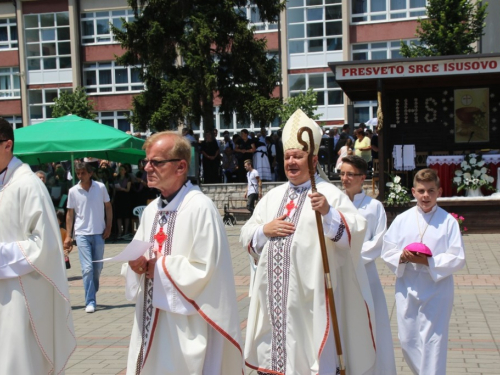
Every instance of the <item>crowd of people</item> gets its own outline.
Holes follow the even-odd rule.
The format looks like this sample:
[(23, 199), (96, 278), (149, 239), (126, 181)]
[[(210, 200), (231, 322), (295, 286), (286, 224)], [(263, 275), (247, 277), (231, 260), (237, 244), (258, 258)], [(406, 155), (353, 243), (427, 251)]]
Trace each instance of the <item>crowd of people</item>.
[[(246, 160), (252, 160), (253, 167), (258, 173), (262, 182), (279, 181), (286, 181), (286, 176), (283, 168), (284, 154), (281, 129), (269, 135), (266, 128), (262, 127), (258, 132), (250, 132), (246, 129), (242, 129), (239, 133), (232, 135), (226, 130), (219, 139), (217, 129), (205, 131), (202, 140), (189, 128), (183, 128), (182, 135), (199, 151), (200, 159), (200, 179), (205, 184), (234, 182), (247, 183), (246, 171), (244, 164)], [(346, 124), (339, 128), (324, 129), (319, 152), (319, 162), (325, 172), (334, 177), (339, 173), (343, 157), (353, 154), (361, 157), (368, 163), (371, 171), (372, 159), (378, 159), (378, 136), (375, 130), (369, 129), (364, 123), (360, 123), (351, 136), (351, 126)]]
[[(0, 324), (0, 334), (13, 348), (0, 351), (0, 373), (62, 373), (76, 345), (63, 255), (77, 242), (82, 269), (87, 313), (95, 313), (101, 263), (92, 262), (103, 258), (104, 240), (111, 235), (114, 215), (126, 232), (125, 194), (148, 196), (151, 187), (160, 195), (147, 205), (134, 238), (147, 245), (143, 255), (126, 263), (121, 271), (126, 281), (125, 297), (136, 304), (127, 364), (127, 374), (205, 374), (222, 375), (245, 374), (244, 365), (260, 374), (339, 374), (345, 370), (352, 375), (397, 374), (387, 307), (374, 260), (381, 257), (396, 275), (396, 299), (398, 334), (405, 359), (414, 375), (445, 375), (449, 323), (453, 304), (453, 274), (465, 265), (464, 246), (457, 221), (436, 205), (442, 191), (436, 171), (424, 168), (415, 175), (412, 192), (418, 204), (397, 217), (388, 230), (382, 203), (366, 195), (362, 188), (369, 169), (366, 152), (370, 151), (364, 130), (356, 131), (359, 155), (345, 154), (339, 172), (344, 192), (330, 183), (318, 166), (323, 131), (299, 109), (286, 123), (282, 135), (285, 182), (262, 196), (261, 181), (251, 178), (247, 194), (262, 198), (241, 230), (240, 243), (250, 256), (252, 273), (245, 345), (243, 349), (229, 244), (222, 219), (213, 202), (188, 180), (192, 143), (176, 132), (158, 132), (145, 141), (146, 158), (135, 174), (127, 166), (89, 160), (74, 165), (79, 182), (67, 190), (66, 236), (62, 239), (53, 205), (55, 180), (50, 190), (43, 184), (55, 176), (36, 174), (13, 155), (15, 142), (11, 125), (0, 118), (0, 217), (9, 217), (0, 231), (0, 316), (8, 318), (8, 324)], [(247, 132), (242, 131), (241, 143), (233, 152), (244, 154), (243, 168), (250, 176), (261, 154)], [(207, 143), (201, 150), (207, 160), (216, 160), (218, 151)], [(297, 132), (304, 127), (310, 132), (305, 141), (311, 146), (306, 153)], [(108, 169), (113, 179), (103, 179)], [(333, 297), (335, 313), (330, 310)]]

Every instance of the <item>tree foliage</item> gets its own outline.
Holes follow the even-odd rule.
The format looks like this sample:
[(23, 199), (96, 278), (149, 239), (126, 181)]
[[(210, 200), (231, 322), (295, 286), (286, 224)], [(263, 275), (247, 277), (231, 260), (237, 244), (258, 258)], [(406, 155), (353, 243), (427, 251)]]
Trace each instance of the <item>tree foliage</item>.
[[(247, 0), (128, 0), (137, 18), (133, 21), (124, 23), (124, 30), (113, 28), (113, 33), (127, 52), (116, 60), (122, 65), (141, 66), (141, 76), (146, 86), (145, 91), (134, 98), (132, 121), (139, 129), (149, 127), (159, 130), (173, 127), (180, 123), (193, 122), (199, 125), (202, 119), (205, 129), (214, 128), (213, 103), (216, 97), (220, 102), (220, 110), (228, 121), (234, 111), (244, 117), (251, 116), (256, 123), (268, 123), (274, 119), (280, 100), (271, 96), (273, 90), (280, 79), (277, 60), (267, 58), (266, 40), (254, 37), (253, 30), (248, 28), (248, 20), (238, 9), (246, 5)], [(280, 0), (254, 0), (262, 21), (275, 22), (285, 3)]]
[(285, 99), (284, 102), (279, 111), (279, 116), (281, 120), (283, 127), (286, 122), (293, 114), (297, 109), (301, 109), (308, 117), (314, 120), (318, 120), (321, 116), (318, 114), (314, 114), (318, 106), (317, 103), (317, 93), (312, 90), (314, 89), (310, 88), (306, 92), (302, 92), (296, 96), (290, 97)]
[(89, 99), (85, 91), (82, 87), (77, 87), (74, 92), (61, 92), (58, 98), (54, 99), (55, 104), (52, 108), (52, 117), (56, 118), (71, 114), (84, 118), (93, 120), (96, 116), (94, 112), (94, 101)]
[(405, 57), (416, 57), (473, 54), (475, 51), (472, 44), (478, 41), (483, 34), (483, 30), (485, 23), (487, 3), (483, 5), (479, 2), (468, 0), (428, 0), (427, 11), (428, 19), (419, 19), (416, 34), (420, 40), (420, 46), (413, 43), (409, 46), (401, 41), (401, 55)]

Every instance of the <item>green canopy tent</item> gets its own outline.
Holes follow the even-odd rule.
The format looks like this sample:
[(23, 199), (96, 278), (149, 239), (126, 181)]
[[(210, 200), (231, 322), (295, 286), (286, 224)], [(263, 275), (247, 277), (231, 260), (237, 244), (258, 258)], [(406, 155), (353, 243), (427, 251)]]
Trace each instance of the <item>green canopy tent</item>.
[(34, 125), (17, 129), (14, 133), (15, 138), (14, 155), (24, 162), (33, 165), (64, 160), (72, 160), (76, 158), (91, 157), (125, 163), (137, 164), (138, 160), (145, 157), (145, 153), (142, 149), (145, 140), (137, 138), (109, 126), (100, 124), (88, 119), (81, 118), (75, 115), (69, 115), (53, 119)]

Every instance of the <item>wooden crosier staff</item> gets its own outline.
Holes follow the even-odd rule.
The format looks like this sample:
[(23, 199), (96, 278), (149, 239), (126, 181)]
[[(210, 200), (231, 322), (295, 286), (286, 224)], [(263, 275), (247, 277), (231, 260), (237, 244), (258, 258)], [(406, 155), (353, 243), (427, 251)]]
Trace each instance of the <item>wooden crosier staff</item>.
[[(315, 211), (316, 220), (321, 249), (324, 273), (329, 302), (329, 307), (332, 319), (338, 362), (340, 369), (340, 374), (345, 375), (346, 371), (343, 358), (338, 321), (335, 305), (334, 295), (332, 285), (327, 252), (322, 221), (320, 212)], [(303, 147), (303, 151), (308, 152), (308, 166), (312, 190), (313, 193), (317, 192), (314, 176), (315, 172), (313, 164), (313, 155), (315, 147), (312, 131), (309, 127), (301, 127), (298, 132), (298, 141)], [(306, 131), (309, 137), (310, 149), (306, 141), (303, 140), (303, 133)]]

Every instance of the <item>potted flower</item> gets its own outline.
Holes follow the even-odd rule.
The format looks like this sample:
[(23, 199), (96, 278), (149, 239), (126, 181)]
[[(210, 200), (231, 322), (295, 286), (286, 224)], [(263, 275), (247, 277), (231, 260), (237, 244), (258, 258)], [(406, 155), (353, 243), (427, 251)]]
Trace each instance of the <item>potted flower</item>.
[(386, 185), (390, 189), (386, 194), (386, 198), (385, 202), (384, 202), (386, 206), (406, 206), (411, 200), (410, 196), (409, 196), (407, 188), (401, 185), (401, 177), (396, 175), (390, 175), (391, 179), (391, 182), (387, 182)]
[(488, 175), (489, 170), (486, 168), (485, 163), (480, 154), (471, 153), (471, 154), (465, 156), (464, 160), (461, 164), (461, 169), (455, 170), (455, 176), (453, 179), (453, 184), (457, 186), (457, 193), (464, 189), (466, 190), (466, 196), (482, 196), (480, 187), (484, 187), (488, 190), (495, 190), (491, 184), (494, 182), (494, 178)]
[(462, 235), (467, 231), (468, 231), (467, 227), (464, 226), (465, 217), (459, 215), (455, 213), (451, 213), (451, 214), (457, 221), (459, 225), (460, 231)]

